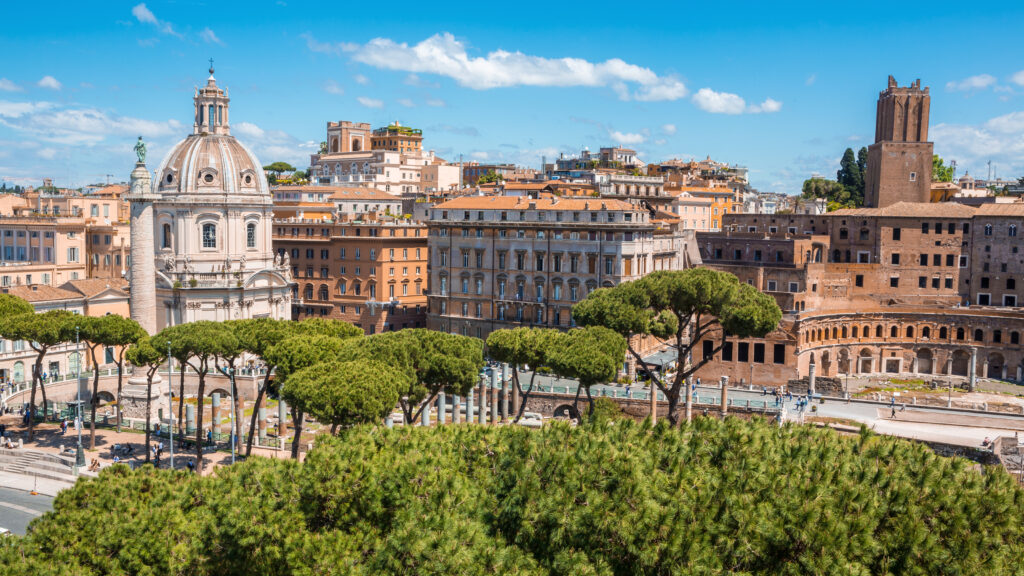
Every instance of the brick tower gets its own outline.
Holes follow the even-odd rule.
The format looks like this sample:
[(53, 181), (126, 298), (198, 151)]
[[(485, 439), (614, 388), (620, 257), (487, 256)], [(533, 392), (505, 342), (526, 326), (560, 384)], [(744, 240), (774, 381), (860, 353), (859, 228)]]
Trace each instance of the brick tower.
[(867, 173), (865, 177), (865, 200), (868, 207), (884, 207), (901, 201), (916, 202), (930, 202), (933, 144), (927, 140), (930, 102), (929, 88), (921, 89), (919, 79), (908, 87), (899, 87), (895, 79), (890, 74), (887, 89), (881, 92), (877, 103), (875, 143), (868, 147)]

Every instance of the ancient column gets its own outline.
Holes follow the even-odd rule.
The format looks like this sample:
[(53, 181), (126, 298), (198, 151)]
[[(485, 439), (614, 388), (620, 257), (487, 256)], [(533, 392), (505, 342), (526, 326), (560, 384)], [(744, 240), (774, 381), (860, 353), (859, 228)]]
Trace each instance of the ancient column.
[(812, 397), (815, 393), (816, 373), (816, 365), (814, 362), (812, 356), (812, 360), (809, 366), (808, 387), (808, 395)]
[(438, 394), (436, 405), (437, 411), (437, 422), (440, 426), (446, 423), (446, 415), (445, 413), (447, 408), (446, 401), (446, 395), (442, 389)]
[(156, 316), (156, 299), (155, 290), (156, 272), (154, 238), (154, 214), (153, 203), (161, 197), (153, 193), (150, 174), (144, 162), (144, 151), (130, 174), (130, 192), (123, 198), (130, 203), (130, 253), (131, 257), (130, 280), (130, 317), (138, 323), (149, 334), (157, 333)]
[(502, 421), (505, 422), (509, 421), (509, 384), (502, 373)]
[(721, 378), (721, 414), (723, 418), (727, 415), (728, 409), (728, 403), (727, 394), (729, 377), (724, 375)]
[(266, 439), (267, 419), (267, 411), (265, 407), (260, 407), (258, 410), (258, 437), (260, 444), (264, 444)]
[(481, 376), (479, 387), (478, 402), (477, 422), (481, 424), (486, 424), (486, 403), (487, 399), (486, 380), (486, 376)]
[(457, 424), (461, 422), (461, 398), (456, 395), (452, 395), (451, 419), (453, 424)]
[(421, 418), (421, 426), (427, 427), (430, 426), (430, 404), (426, 402), (422, 403)]
[(655, 383), (653, 379), (651, 379), (650, 404), (650, 416), (652, 425), (657, 422), (657, 388)]
[[(278, 437), (283, 440), (287, 437), (287, 424), (286, 420), (287, 414), (287, 408), (286, 403), (283, 399), (278, 402)], [(390, 416), (388, 418), (390, 421)]]
[(973, 392), (975, 388), (977, 376), (977, 348), (972, 346), (969, 367), (969, 391)]
[(236, 386), (236, 397), (232, 398), (235, 411), (233, 415), (234, 421), (234, 426), (235, 430), (232, 432), (236, 434), (235, 440), (236, 444), (243, 442), (245, 421), (244, 414), (244, 400), (238, 392)]
[(471, 389), (468, 394), (465, 398), (465, 423), (474, 423), (474, 418), (473, 414), (475, 405), (474, 400), (474, 391)]
[(187, 435), (193, 435), (195, 432), (196, 421), (195, 416), (195, 406), (191, 404), (186, 404), (186, 426), (185, 430)]
[[(519, 390), (514, 382), (509, 382), (511, 389), (511, 397), (510, 410), (513, 415), (518, 414), (520, 406)], [(502, 376), (503, 380), (510, 380), (510, 375), (506, 376), (506, 372), (509, 372), (509, 368), (516, 371), (516, 367), (503, 363), (502, 366)]]
[(220, 393), (216, 392), (211, 395), (212, 408), (211, 409), (211, 428), (213, 432), (214, 440), (215, 442), (218, 436), (221, 432), (220, 423), (220, 410), (221, 398)]
[(490, 424), (497, 424), (498, 420), (498, 410), (499, 406), (498, 397), (498, 393), (499, 389), (497, 385), (498, 373), (496, 369), (491, 369), (490, 386)]

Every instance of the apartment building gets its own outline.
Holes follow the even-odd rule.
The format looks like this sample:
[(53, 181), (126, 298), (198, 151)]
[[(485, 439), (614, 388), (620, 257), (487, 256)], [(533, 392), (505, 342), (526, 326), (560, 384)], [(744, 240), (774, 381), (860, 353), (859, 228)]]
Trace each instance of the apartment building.
[(350, 322), (369, 334), (426, 326), (426, 292), (428, 277), (428, 248), (426, 227), (403, 219), (382, 216), (372, 212), (358, 215), (342, 214), (334, 221), (285, 219), (275, 219), (273, 240), (274, 250), (289, 261), (295, 283), (293, 298), (293, 319), (316, 317), (334, 318)]
[(528, 198), (520, 195), (452, 198), (429, 209), (430, 289), (428, 296), (428, 328), (484, 338), (493, 330), (520, 326), (571, 327), (571, 306), (596, 289), (638, 278), (655, 269), (656, 253), (666, 249), (655, 249), (657, 227), (646, 210), (621, 200), (592, 198)]

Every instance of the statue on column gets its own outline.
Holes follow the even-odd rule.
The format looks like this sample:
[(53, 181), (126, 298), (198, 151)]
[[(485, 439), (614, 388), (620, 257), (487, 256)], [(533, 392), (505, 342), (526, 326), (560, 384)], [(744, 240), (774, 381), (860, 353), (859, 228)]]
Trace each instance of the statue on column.
[(139, 164), (145, 164), (146, 153), (147, 149), (142, 136), (139, 136), (136, 144), (134, 148)]

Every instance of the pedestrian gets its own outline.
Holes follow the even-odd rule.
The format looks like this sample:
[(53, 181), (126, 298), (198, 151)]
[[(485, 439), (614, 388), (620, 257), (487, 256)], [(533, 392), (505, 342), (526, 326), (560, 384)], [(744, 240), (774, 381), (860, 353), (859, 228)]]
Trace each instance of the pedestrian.
[(766, 396), (767, 394), (767, 388), (764, 386), (762, 386), (762, 396)]
[(213, 437), (212, 428), (207, 430), (207, 435), (206, 433), (207, 441), (207, 442), (212, 444), (213, 440)]
[(189, 460), (187, 463), (187, 465), (189, 472), (193, 472), (193, 474), (195, 470), (195, 466), (193, 462), (194, 461)]
[(896, 412), (895, 407), (892, 407), (891, 412), (891, 418), (894, 419), (895, 419), (896, 415)]

